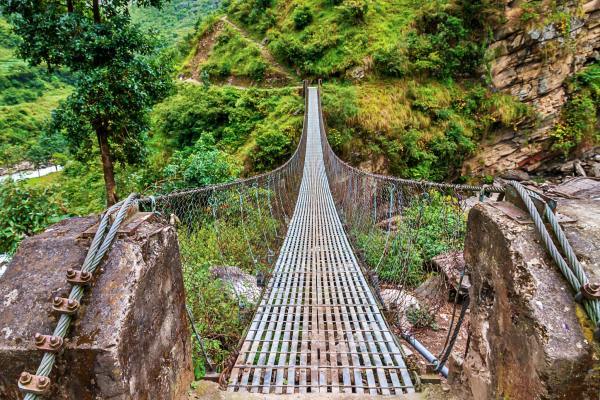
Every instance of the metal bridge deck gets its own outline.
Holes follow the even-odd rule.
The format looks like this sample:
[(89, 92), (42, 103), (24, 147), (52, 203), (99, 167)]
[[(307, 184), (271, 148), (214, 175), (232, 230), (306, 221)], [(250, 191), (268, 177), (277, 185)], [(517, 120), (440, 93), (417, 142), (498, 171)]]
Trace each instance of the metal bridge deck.
[(336, 210), (326, 175), (321, 144), (317, 89), (309, 88), (307, 128), (307, 145), (303, 175), (297, 204), (271, 279), (245, 339), (230, 378), (229, 390), (265, 393), (356, 393), (392, 395), (413, 392), (413, 387), (398, 344), (389, 330), (354, 255)]

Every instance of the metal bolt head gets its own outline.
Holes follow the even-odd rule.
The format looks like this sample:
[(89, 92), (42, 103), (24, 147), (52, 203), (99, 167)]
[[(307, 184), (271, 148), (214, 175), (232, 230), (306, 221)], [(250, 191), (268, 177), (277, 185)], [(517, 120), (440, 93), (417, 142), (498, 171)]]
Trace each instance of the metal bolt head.
[(67, 272), (67, 278), (69, 278), (70, 279), (75, 277), (76, 275), (76, 273), (74, 269), (68, 269)]
[(48, 387), (50, 383), (50, 380), (46, 377), (41, 377), (38, 379), (37, 386), (40, 389), (44, 389)]
[(86, 281), (90, 279), (91, 277), (91, 276), (90, 272), (84, 271), (82, 271), (81, 274), (81, 278)]
[(60, 307), (62, 304), (62, 299), (59, 297), (54, 297), (53, 301), (53, 305), (57, 307)]
[(26, 372), (22, 372), (20, 376), (19, 381), (21, 384), (25, 385), (31, 382), (32, 378), (32, 376), (30, 373)]
[(61, 341), (59, 337), (55, 336), (51, 336), (49, 342), (50, 347), (54, 347), (54, 348), (58, 347), (61, 343)]
[(44, 336), (39, 333), (36, 333), (34, 337), (35, 343), (39, 345), (43, 344), (44, 342)]

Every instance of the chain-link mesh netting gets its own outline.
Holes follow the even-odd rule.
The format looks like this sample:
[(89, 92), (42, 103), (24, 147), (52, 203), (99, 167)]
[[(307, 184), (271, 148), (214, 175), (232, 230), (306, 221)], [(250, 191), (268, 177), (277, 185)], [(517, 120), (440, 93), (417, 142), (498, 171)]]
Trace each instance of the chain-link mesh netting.
[(273, 171), (246, 179), (194, 189), (147, 197), (140, 200), (140, 209), (158, 212), (178, 227), (179, 242), (184, 273), (187, 301), (197, 328), (205, 339), (208, 353), (219, 370), (223, 367), (229, 350), (235, 348), (258, 300), (258, 294), (254, 282), (248, 282), (248, 276), (256, 276), (259, 283), (266, 282), (276, 260), (278, 251), (285, 236), (295, 205), (302, 176), (306, 143), (305, 127), (296, 150), (287, 162)]
[[(464, 270), (462, 252), (466, 230), (467, 209), (472, 200), (483, 188), (475, 186), (414, 181), (369, 173), (350, 166), (336, 156), (327, 140), (324, 123), (322, 119), (322, 142), (327, 175), (339, 214), (368, 275), (371, 283), (380, 294), (380, 300), (386, 305), (389, 320), (403, 330), (435, 324), (435, 315), (439, 308), (448, 303), (448, 292), (454, 292), (467, 283), (461, 280)], [(485, 188), (487, 193), (502, 190), (494, 187)]]

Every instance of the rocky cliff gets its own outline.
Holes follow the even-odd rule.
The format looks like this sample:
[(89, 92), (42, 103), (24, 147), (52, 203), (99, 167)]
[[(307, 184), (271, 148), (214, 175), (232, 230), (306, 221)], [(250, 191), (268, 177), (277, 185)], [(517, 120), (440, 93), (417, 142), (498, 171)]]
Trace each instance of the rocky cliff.
[(561, 2), (545, 0), (538, 2), (505, 0), (502, 23), (494, 29), (493, 39), (488, 50), (490, 73), (493, 86), (498, 90), (512, 94), (524, 102), (533, 106), (538, 115), (537, 121), (531, 121), (520, 129), (501, 132), (484, 144), (476, 156), (465, 164), (465, 170), (475, 174), (487, 173), (492, 174), (498, 171), (520, 168), (532, 172), (553, 155), (549, 151), (549, 131), (556, 122), (567, 99), (566, 80), (585, 66), (600, 59), (600, 0), (570, 0)]

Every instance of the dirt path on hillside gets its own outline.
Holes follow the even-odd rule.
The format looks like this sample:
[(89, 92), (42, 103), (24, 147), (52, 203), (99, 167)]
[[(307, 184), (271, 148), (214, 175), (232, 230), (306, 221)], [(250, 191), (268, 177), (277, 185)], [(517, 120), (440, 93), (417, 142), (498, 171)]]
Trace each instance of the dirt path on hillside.
[(259, 49), (262, 57), (270, 63), (273, 68), (279, 73), (286, 76), (291, 80), (296, 80), (297, 78), (296, 74), (289, 69), (277, 62), (266, 46), (263, 45), (263, 43), (256, 40), (246, 31), (240, 27), (232, 21), (225, 15), (221, 19), (224, 23), (228, 24), (231, 28), (235, 30), (244, 38), (249, 41), (253, 42)]
[[(276, 82), (281, 82), (292, 83), (300, 80), (293, 72), (276, 61), (273, 56), (265, 46), (253, 38), (243, 29), (227, 18), (227, 16), (223, 16), (211, 26), (209, 30), (202, 35), (198, 42), (194, 56), (187, 66), (188, 71), (182, 74), (180, 79), (188, 81), (192, 81), (200, 82), (200, 65), (208, 59), (216, 41), (216, 39), (226, 26), (234, 30), (245, 40), (251, 42), (257, 46), (263, 59), (269, 63), (271, 71), (266, 77), (265, 81), (280, 86)], [(251, 85), (246, 80), (232, 76), (225, 81), (232, 86), (240, 86)]]
[(208, 59), (210, 52), (214, 46), (218, 34), (222, 31), (225, 23), (222, 19), (213, 24), (209, 31), (205, 32), (199, 41), (196, 48), (196, 52), (190, 63), (189, 62), (190, 73), (189, 77), (195, 81), (199, 81), (200, 65), (201, 64)]

